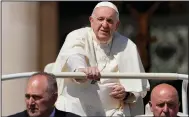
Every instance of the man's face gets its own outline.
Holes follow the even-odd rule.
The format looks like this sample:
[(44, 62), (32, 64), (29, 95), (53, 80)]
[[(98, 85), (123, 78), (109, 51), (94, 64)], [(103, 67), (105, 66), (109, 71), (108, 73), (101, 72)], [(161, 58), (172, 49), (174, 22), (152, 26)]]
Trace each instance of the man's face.
[(179, 104), (177, 96), (175, 95), (171, 92), (163, 93), (163, 92), (159, 94), (158, 94), (152, 98), (150, 103), (151, 109), (151, 110), (153, 113), (155, 117), (176, 117), (179, 110)]
[(96, 8), (93, 14), (94, 15), (90, 17), (90, 20), (91, 26), (98, 40), (103, 41), (107, 41), (113, 34), (117, 29), (119, 24), (119, 22), (116, 18), (116, 11), (111, 8), (107, 7), (100, 7)]
[(45, 83), (39, 83), (39, 81), (38, 80), (34, 80), (30, 82), (29, 82), (25, 96), (25, 99), (27, 111), (29, 115), (29, 116), (34, 117), (34, 116), (37, 117), (41, 117), (46, 115), (46, 113), (48, 113), (52, 106), (53, 106), (54, 102), (52, 98), (47, 91), (47, 83), (43, 82)]

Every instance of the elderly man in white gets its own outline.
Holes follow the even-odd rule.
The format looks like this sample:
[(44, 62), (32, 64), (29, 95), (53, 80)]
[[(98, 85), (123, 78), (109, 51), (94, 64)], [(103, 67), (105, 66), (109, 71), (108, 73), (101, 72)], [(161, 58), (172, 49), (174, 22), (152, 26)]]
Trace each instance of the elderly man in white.
[(143, 114), (144, 111), (142, 98), (146, 95), (146, 91), (149, 89), (149, 85), (148, 80), (136, 79), (122, 79), (116, 78), (112, 79), (108, 78), (104, 79), (100, 77), (100, 72), (134, 72), (138, 73), (140, 72), (144, 72), (143, 65), (141, 64), (141, 60), (138, 54), (136, 45), (129, 39), (116, 32), (120, 22), (119, 19), (119, 13), (117, 7), (113, 3), (109, 2), (99, 2), (95, 7), (89, 19), (92, 27), (87, 27), (75, 30), (68, 34), (54, 65), (53, 72), (83, 72), (87, 75), (82, 79), (78, 79), (74, 78), (70, 79), (57, 79), (59, 91), (59, 95), (58, 99), (56, 103), (56, 107), (61, 110), (74, 113), (83, 116), (134, 116), (139, 114)]

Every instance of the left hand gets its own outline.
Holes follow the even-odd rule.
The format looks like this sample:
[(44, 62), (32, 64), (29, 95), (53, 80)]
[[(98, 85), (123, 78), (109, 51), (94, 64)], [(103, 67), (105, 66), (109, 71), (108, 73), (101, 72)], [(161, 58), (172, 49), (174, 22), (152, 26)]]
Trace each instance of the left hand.
[(111, 85), (112, 90), (110, 94), (111, 97), (112, 95), (112, 97), (117, 99), (122, 100), (125, 98), (127, 92), (126, 92), (124, 87), (120, 84), (116, 84), (112, 86)]

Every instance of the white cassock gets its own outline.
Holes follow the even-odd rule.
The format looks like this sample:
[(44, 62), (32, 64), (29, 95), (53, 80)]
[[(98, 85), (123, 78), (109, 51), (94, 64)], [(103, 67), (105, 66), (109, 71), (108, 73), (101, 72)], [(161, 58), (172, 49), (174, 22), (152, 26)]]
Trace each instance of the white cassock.
[[(77, 82), (72, 79), (57, 79), (58, 85), (58, 92), (59, 96), (57, 101), (55, 105), (59, 109), (65, 111), (74, 113), (83, 116), (133, 116), (141, 114), (144, 114), (143, 100), (141, 99), (146, 95), (146, 91), (149, 90), (149, 85), (148, 80), (136, 79), (121, 79), (117, 78), (113, 79), (106, 79), (102, 79), (95, 84), (91, 84), (91, 80), (83, 83)], [(97, 66), (101, 72), (134, 72), (139, 73), (144, 71), (140, 58), (137, 51), (136, 45), (129, 39), (123, 36), (116, 32), (111, 40), (108, 44), (98, 44), (94, 33), (92, 29), (87, 27), (70, 32), (67, 36), (63, 46), (61, 49), (54, 66), (53, 72), (64, 72), (73, 71), (76, 69), (88, 66)], [(125, 90), (134, 94), (127, 99), (123, 108), (124, 109), (119, 109), (122, 102), (113, 98), (109, 96), (111, 90), (110, 86), (116, 83), (120, 83), (124, 86)]]

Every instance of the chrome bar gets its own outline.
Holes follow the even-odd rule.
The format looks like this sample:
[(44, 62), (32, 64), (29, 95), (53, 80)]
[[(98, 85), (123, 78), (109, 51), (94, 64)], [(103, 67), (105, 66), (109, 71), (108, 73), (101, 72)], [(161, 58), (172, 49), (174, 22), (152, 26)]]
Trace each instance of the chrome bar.
[[(114, 72), (110, 73), (103, 73), (105, 72), (101, 73), (101, 77), (104, 78), (111, 78), (128, 79), (146, 79), (163, 80), (188, 80), (188, 75), (184, 74), (172, 73), (112, 73)], [(61, 78), (82, 78), (86, 76), (85, 73), (79, 72), (61, 72), (57, 73), (53, 73), (56, 77)], [(37, 73), (35, 72), (24, 72), (22, 73), (18, 73), (12, 74), (2, 75), (2, 81), (10, 80), (15, 79), (22, 78), (26, 78), (30, 77), (33, 73)]]

